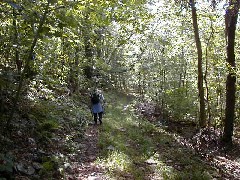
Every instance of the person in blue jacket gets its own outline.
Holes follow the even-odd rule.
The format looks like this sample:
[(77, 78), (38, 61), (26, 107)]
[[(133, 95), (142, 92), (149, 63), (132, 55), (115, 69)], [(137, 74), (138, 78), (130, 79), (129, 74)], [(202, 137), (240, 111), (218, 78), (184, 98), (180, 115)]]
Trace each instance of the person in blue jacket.
[(94, 123), (97, 124), (98, 119), (101, 125), (102, 123), (102, 119), (104, 111), (104, 98), (102, 94), (99, 90), (95, 90), (91, 96), (91, 102), (92, 110), (91, 108), (94, 118)]

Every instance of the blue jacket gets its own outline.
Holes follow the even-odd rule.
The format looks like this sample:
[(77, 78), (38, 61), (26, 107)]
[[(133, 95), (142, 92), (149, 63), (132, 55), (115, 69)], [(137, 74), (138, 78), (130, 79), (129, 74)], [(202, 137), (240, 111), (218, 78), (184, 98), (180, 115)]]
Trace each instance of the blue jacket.
[(96, 104), (93, 104), (92, 107), (92, 112), (95, 113), (99, 113), (104, 111), (103, 108), (102, 104), (100, 102)]
[(102, 94), (99, 94), (100, 102), (96, 104), (92, 104), (92, 111), (93, 113), (97, 113), (104, 112), (103, 104), (104, 102), (104, 98)]

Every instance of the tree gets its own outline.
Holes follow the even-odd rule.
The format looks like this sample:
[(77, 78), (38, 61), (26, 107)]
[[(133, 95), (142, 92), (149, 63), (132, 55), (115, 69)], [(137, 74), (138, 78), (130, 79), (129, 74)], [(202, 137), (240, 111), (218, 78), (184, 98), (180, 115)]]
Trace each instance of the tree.
[(197, 14), (196, 10), (195, 1), (193, 0), (188, 1), (190, 2), (192, 13), (193, 28), (194, 30), (195, 40), (197, 49), (198, 59), (198, 88), (199, 94), (200, 110), (199, 123), (200, 127), (205, 127), (206, 125), (206, 116), (205, 109), (204, 94), (203, 79), (202, 62), (202, 48), (200, 39), (199, 35), (199, 31), (197, 19)]
[[(13, 104), (12, 111), (11, 111), (9, 119), (7, 123), (7, 127), (9, 128), (15, 112), (20, 95), (23, 85), (23, 83), (27, 75), (31, 69), (31, 62), (33, 59), (34, 54), (34, 50), (38, 40), (44, 24), (47, 17), (47, 14), (49, 10), (50, 1), (48, 0), (47, 3), (44, 8), (44, 12), (42, 17), (40, 21), (39, 22), (36, 32), (32, 40), (32, 42), (26, 58), (24, 67), (22, 72), (21, 72), (19, 81), (18, 86), (16, 92), (15, 99), (14, 97)], [(19, 70), (20, 72), (20, 68), (18, 68)]]
[(235, 33), (238, 16), (239, 11), (240, 1), (238, 0), (230, 0), (228, 8), (226, 9), (225, 20), (226, 35), (227, 45), (227, 58), (226, 60), (229, 71), (228, 72), (226, 83), (226, 104), (225, 113), (224, 128), (223, 141), (226, 143), (232, 144), (233, 129), (234, 125), (235, 111), (235, 106), (236, 98), (235, 100), (236, 86), (236, 72), (235, 54), (234, 50), (235, 44)]

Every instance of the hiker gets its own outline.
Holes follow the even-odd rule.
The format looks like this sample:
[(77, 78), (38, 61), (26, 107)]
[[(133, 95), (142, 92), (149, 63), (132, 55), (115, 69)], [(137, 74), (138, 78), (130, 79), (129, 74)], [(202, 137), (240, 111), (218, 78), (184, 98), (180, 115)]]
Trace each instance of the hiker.
[(102, 124), (102, 118), (104, 111), (104, 98), (102, 94), (99, 90), (95, 90), (91, 96), (91, 107), (92, 113), (94, 117), (94, 121), (95, 125), (97, 124), (97, 120), (99, 120), (100, 124)]

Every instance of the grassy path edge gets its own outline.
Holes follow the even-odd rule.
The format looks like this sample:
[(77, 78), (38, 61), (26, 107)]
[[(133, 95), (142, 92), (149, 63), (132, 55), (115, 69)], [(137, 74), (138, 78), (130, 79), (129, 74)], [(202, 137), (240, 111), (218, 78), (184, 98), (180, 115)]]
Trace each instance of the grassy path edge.
[(209, 179), (220, 178), (218, 171), (205, 163), (191, 151), (179, 144), (176, 139), (176, 135), (169, 133), (145, 120), (137, 116), (134, 112), (134, 99), (119, 93), (118, 95), (109, 95), (107, 98), (111, 100), (107, 107), (107, 113), (104, 118), (104, 124), (99, 129), (99, 140), (98, 145), (99, 151), (99, 156), (95, 162), (106, 169), (107, 174), (110, 179), (180, 179)]

